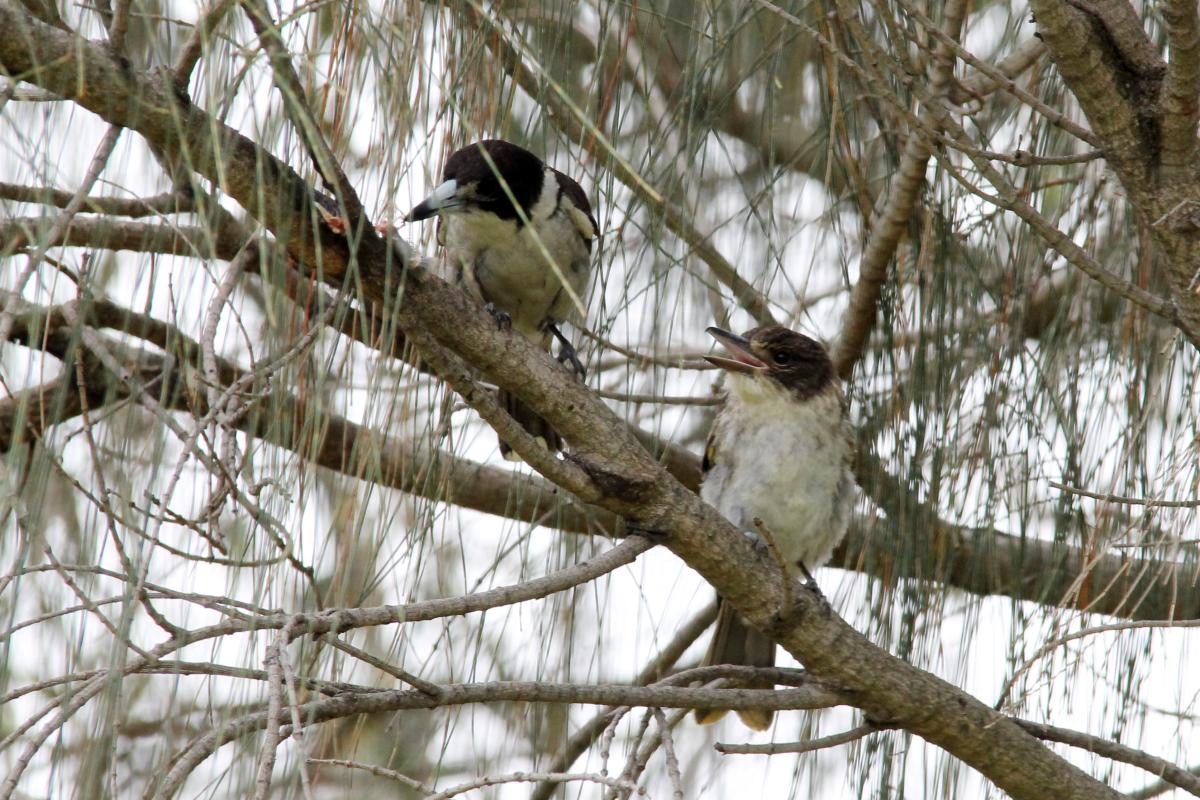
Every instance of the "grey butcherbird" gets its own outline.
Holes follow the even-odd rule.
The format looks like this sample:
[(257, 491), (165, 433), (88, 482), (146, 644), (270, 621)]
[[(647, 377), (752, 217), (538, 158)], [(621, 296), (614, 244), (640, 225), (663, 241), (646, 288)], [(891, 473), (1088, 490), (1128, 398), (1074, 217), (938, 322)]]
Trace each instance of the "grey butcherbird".
[[(846, 532), (855, 495), (852, 468), (853, 438), (842, 388), (825, 347), (809, 337), (777, 325), (755, 328), (739, 336), (712, 326), (706, 330), (729, 351), (729, 356), (705, 356), (707, 361), (727, 371), (726, 399), (712, 426), (704, 455), (701, 496), (740, 530), (752, 532), (759, 517), (790, 569), (800, 575), (825, 563)], [(767, 667), (774, 666), (775, 642), (744, 623), (727, 603), (722, 601), (705, 665), (727, 664)], [(737, 712), (745, 724), (759, 731), (769, 727), (774, 713), (754, 710)], [(717, 721), (725, 712), (697, 708), (696, 719), (703, 724)], [(742, 685), (746, 688), (772, 688), (769, 683)]]
[[(482, 140), (455, 151), (445, 163), (441, 184), (405, 217), (408, 222), (440, 215), (439, 239), (446, 248), (458, 284), (481, 299), (502, 324), (508, 325), (549, 351), (552, 337), (560, 341), (559, 360), (568, 363), (581, 378), (585, 372), (571, 345), (558, 328), (567, 319), (579, 320), (590, 274), (590, 253), (598, 228), (586, 195), (578, 183), (520, 146), (501, 140)], [(553, 451), (562, 450), (562, 440), (543, 418), (515, 397), (501, 389), (498, 399), (512, 417)], [(499, 448), (506, 459), (519, 460), (502, 439)]]

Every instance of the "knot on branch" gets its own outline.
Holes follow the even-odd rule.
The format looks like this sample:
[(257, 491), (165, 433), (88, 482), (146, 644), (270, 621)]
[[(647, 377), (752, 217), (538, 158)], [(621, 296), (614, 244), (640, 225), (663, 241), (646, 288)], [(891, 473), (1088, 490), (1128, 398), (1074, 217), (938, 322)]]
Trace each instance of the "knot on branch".
[(617, 472), (605, 466), (597, 464), (582, 456), (567, 453), (565, 459), (574, 464), (586, 474), (597, 491), (596, 498), (584, 498), (593, 501), (603, 498), (616, 499), (633, 506), (641, 506), (648, 502), (654, 491), (656, 482), (652, 476), (640, 475), (633, 471), (625, 472)]

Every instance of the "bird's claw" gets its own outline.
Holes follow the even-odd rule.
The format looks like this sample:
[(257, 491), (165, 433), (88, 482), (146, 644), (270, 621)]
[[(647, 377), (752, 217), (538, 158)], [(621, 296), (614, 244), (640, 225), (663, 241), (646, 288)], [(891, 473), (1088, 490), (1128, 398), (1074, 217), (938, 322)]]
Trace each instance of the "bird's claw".
[(823, 616), (828, 616), (832, 614), (832, 607), (812, 574), (803, 562), (798, 560), (796, 564), (804, 580), (804, 587), (814, 594), (819, 610)]
[(560, 347), (557, 356), (557, 360), (570, 368), (581, 381), (586, 378), (586, 369), (579, 359), (575, 347), (564, 340), (560, 342)]
[(511, 330), (512, 324), (511, 316), (506, 312), (499, 308), (492, 302), (486, 303), (486, 309), (491, 316), (495, 319), (497, 325), (500, 330)]

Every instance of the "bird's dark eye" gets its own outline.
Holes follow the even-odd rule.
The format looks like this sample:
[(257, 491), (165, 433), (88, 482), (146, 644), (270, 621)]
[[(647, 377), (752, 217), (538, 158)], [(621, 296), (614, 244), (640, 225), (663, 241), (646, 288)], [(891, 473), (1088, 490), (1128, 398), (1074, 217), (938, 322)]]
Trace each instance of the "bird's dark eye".
[(776, 352), (773, 356), (774, 363), (777, 365), (787, 365), (792, 361), (791, 356), (785, 352)]

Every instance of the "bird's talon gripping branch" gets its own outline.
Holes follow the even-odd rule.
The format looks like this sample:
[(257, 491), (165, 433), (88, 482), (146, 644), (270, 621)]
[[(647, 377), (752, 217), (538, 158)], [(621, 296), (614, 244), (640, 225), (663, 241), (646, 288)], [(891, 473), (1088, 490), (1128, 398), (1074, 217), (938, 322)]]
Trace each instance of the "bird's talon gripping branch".
[(499, 329), (506, 331), (511, 330), (512, 326), (512, 318), (508, 313), (498, 307), (493, 303), (489, 302), (485, 306), (487, 310), (495, 320)]
[(561, 332), (556, 325), (551, 322), (545, 325), (547, 331), (558, 340), (560, 346), (557, 358), (559, 362), (568, 366), (581, 381), (585, 379), (587, 374), (586, 369), (578, 357), (574, 346)]
[(814, 594), (818, 605), (818, 609), (823, 616), (828, 616), (832, 614), (832, 607), (816, 580), (803, 561), (797, 560), (796, 565), (804, 580), (803, 586)]
[(564, 344), (560, 347), (557, 357), (558, 361), (568, 366), (577, 377), (581, 380), (586, 378), (586, 369), (578, 358), (575, 348), (570, 345)]

